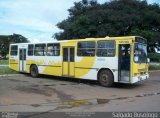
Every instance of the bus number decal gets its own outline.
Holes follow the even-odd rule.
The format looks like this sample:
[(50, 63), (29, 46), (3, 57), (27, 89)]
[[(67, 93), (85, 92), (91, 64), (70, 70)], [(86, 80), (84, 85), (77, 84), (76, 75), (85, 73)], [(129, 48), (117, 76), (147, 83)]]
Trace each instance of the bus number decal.
[(119, 41), (120, 44), (128, 44), (130, 42), (128, 41)]
[(97, 58), (97, 61), (105, 61), (105, 58)]

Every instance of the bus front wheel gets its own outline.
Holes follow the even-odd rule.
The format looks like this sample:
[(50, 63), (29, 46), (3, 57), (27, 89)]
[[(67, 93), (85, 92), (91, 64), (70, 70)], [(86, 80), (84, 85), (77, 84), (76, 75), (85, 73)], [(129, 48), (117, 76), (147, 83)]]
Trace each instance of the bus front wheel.
[(98, 78), (99, 82), (102, 86), (109, 87), (113, 86), (114, 80), (112, 72), (108, 70), (102, 70), (99, 74)]
[(32, 77), (38, 77), (38, 69), (36, 65), (32, 65), (30, 68), (30, 73)]

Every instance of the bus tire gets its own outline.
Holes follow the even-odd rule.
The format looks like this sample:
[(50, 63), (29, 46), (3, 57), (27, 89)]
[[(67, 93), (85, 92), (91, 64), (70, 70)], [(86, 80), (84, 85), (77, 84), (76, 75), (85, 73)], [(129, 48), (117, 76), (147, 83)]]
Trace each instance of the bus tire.
[(30, 68), (30, 73), (32, 77), (38, 77), (39, 73), (38, 75), (38, 69), (36, 65), (32, 65)]
[(112, 72), (109, 70), (102, 70), (99, 74), (98, 79), (100, 84), (105, 87), (109, 87), (113, 86), (114, 80), (114, 78)]

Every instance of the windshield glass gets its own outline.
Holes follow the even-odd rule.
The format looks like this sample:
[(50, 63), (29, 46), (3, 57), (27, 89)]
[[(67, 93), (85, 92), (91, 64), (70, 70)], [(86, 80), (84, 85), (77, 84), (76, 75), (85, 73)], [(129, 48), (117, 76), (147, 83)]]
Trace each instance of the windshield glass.
[(137, 44), (139, 43), (135, 44), (134, 55), (134, 61), (137, 63), (146, 63), (147, 61), (147, 45), (143, 44)]

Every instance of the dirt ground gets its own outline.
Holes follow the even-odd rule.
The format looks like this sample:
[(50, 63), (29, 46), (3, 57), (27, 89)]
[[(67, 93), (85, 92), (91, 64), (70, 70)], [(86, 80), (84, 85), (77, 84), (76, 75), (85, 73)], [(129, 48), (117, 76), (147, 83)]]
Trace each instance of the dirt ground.
[(132, 85), (122, 84), (117, 84), (111, 88), (106, 88), (101, 86), (94, 81), (85, 81), (87, 80), (80, 81), (76, 79), (65, 78), (61, 78), (50, 76), (42, 76), (38, 78), (33, 78), (28, 75), (24, 74), (19, 74), (12, 76), (0, 76), (0, 111), (21, 112), (39, 112), (54, 111), (58, 112), (65, 111), (71, 112), (69, 111), (94, 112), (96, 111), (101, 112), (117, 111), (122, 111), (129, 112), (127, 111), (152, 112), (160, 112), (160, 72), (152, 72), (149, 79), (143, 82)]

